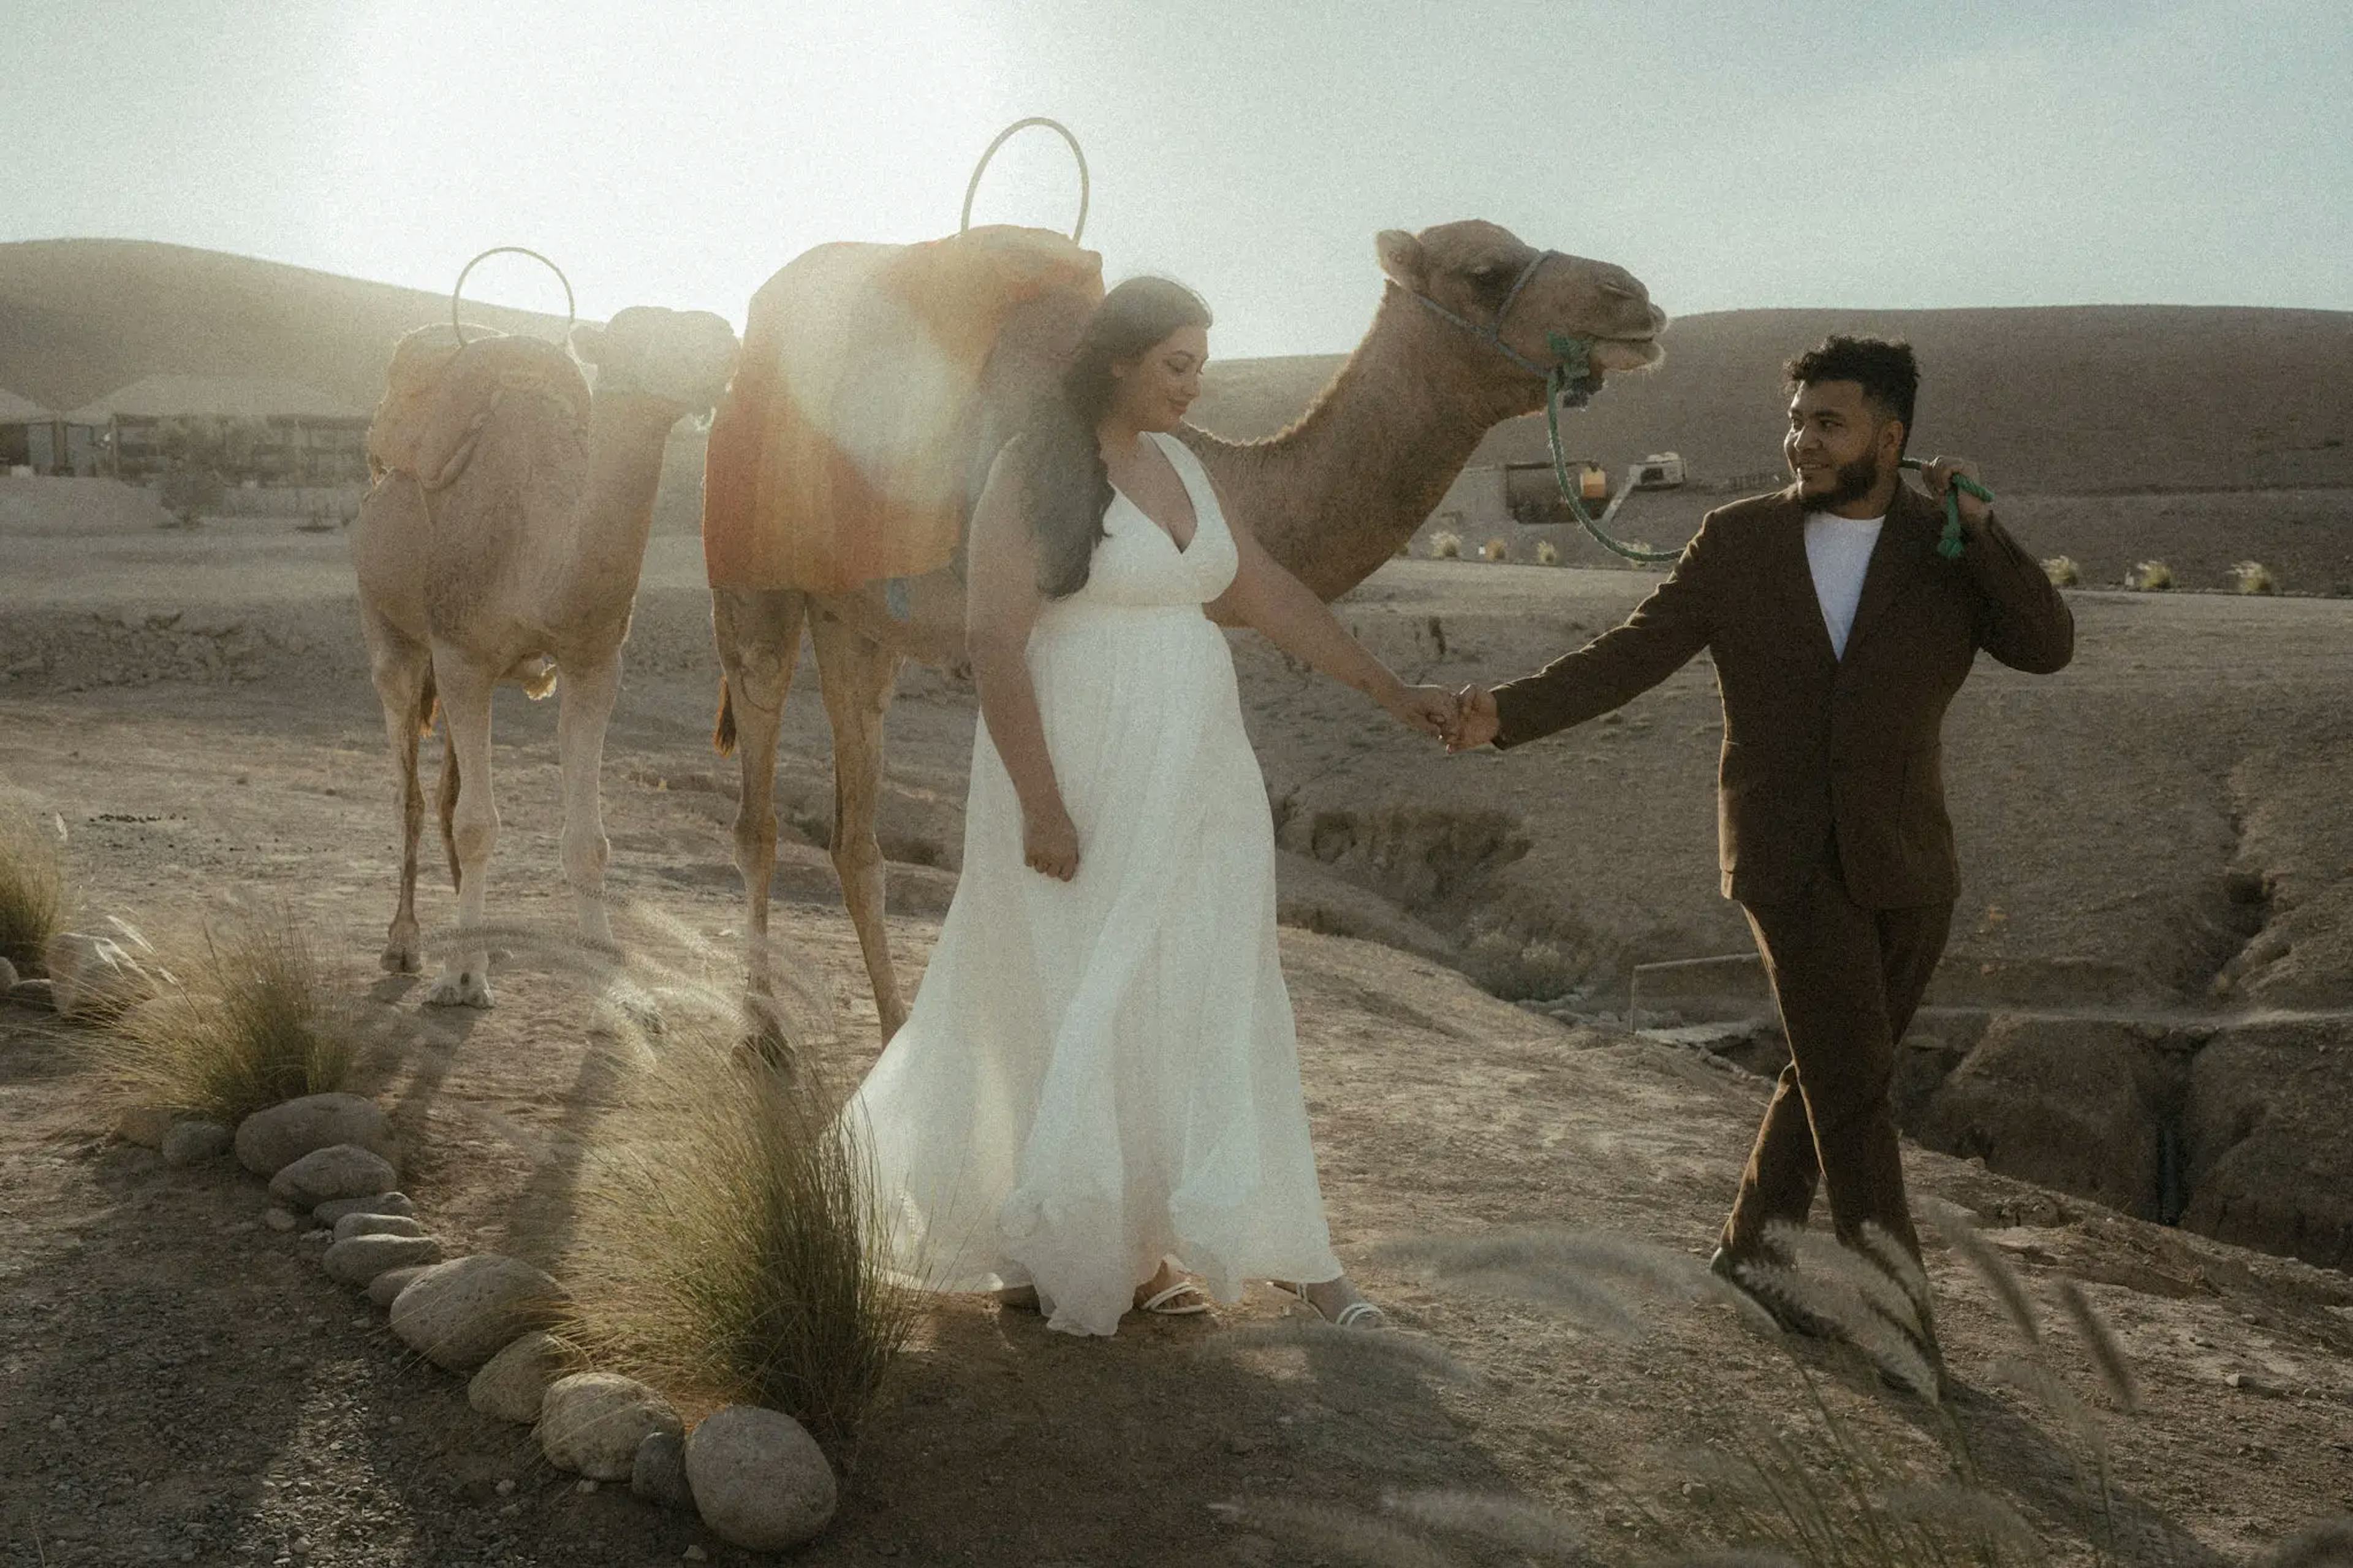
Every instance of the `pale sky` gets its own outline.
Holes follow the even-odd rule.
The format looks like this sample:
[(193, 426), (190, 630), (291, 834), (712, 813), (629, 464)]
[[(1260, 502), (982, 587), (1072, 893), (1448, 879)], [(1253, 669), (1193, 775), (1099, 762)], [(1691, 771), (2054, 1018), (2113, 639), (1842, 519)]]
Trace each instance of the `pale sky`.
[[(740, 324), (750, 291), (798, 251), (828, 239), (916, 240), (953, 232), (970, 166), (997, 128), (1026, 114), (1053, 114), (1081, 135), (1095, 176), (1087, 239), (1113, 278), (1164, 270), (1199, 288), (1219, 313), (1219, 356), (1344, 351), (1361, 335), (1378, 293), (1375, 232), (1483, 216), (1533, 242), (1629, 266), (1672, 312), (1768, 306), (1888, 308), (2138, 302), (2353, 308), (2353, 8), (2344, 0), (1799, 0), (1715, 5), (1672, 0), (914, 0), (752, 5), (227, 3), (0, 0), (0, 240), (98, 236), (174, 241), (439, 290), (475, 250), (509, 242), (547, 250), (568, 268), (588, 317), (637, 302), (714, 310)], [(1067, 227), (1077, 196), (1068, 153), (1050, 132), (1026, 132), (997, 157), (975, 217)], [(524, 262), (501, 259), (477, 271), (482, 299), (560, 310), (560, 293)]]

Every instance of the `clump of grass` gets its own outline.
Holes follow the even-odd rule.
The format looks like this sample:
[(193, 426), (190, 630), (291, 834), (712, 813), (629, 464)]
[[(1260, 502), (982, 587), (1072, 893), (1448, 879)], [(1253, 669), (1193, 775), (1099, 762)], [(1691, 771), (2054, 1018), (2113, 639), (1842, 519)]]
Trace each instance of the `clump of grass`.
[(2240, 594), (2269, 595), (2275, 595), (2279, 592), (2277, 582), (2271, 571), (2262, 563), (2251, 560), (2235, 563), (2231, 569)]
[(1460, 559), (1461, 552), (1461, 540), (1459, 534), (1451, 531), (1442, 531), (1433, 534), (1429, 542), (1431, 559)]
[(290, 1099), (343, 1089), (357, 1058), (358, 1016), (336, 993), (301, 925), (290, 910), (240, 916), (207, 931), (190, 958), (153, 971), (158, 991), (117, 1017), (100, 1056), (112, 1084), (136, 1104), (234, 1124), (248, 1114)]
[(2137, 563), (2128, 572), (2126, 582), (2128, 587), (2140, 592), (2169, 592), (2175, 585), (2174, 576), (2168, 563), (2157, 559)]
[(0, 808), (0, 955), (23, 973), (40, 971), (47, 942), (63, 921), (66, 906), (66, 881), (62, 853), (55, 838), (21, 813)]
[(2041, 561), (2042, 567), (2052, 584), (2062, 588), (2080, 586), (2081, 575), (2079, 565), (2072, 557), (2063, 554)]
[(1508, 552), (1508, 543), (1503, 537), (1494, 537), (1487, 541), (1482, 551), (1482, 558), (1492, 563), (1504, 561)]
[(614, 1039), (617, 1112), (602, 1124), (581, 1185), (575, 1243), (564, 1270), (576, 1307), (562, 1335), (591, 1363), (637, 1376), (688, 1402), (752, 1403), (792, 1415), (841, 1468), (853, 1461), (858, 1433), (919, 1315), (917, 1299), (893, 1271), (869, 1163), (814, 1064), (795, 1052), (782, 1069), (744, 1047), (739, 1017), (729, 1005), (669, 994), (658, 1049), (626, 1027)]
[(1556, 544), (1547, 540), (1538, 542), (1535, 550), (1535, 560), (1538, 564), (1547, 566), (1557, 566), (1560, 563), (1560, 553)]

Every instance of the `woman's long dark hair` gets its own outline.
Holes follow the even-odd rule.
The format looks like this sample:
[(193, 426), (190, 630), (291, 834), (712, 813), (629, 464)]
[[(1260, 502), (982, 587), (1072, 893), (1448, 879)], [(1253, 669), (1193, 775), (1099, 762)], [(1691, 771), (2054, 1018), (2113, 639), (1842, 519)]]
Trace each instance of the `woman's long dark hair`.
[(1097, 428), (1112, 406), (1116, 386), (1112, 366), (1134, 360), (1185, 326), (1208, 327), (1213, 320), (1208, 305), (1190, 289), (1167, 279), (1145, 276), (1127, 279), (1108, 292), (1089, 319), (1056, 392), (1044, 396), (1018, 437), (1027, 507), (1039, 552), (1039, 588), (1050, 598), (1068, 596), (1086, 584), (1095, 546), (1104, 535), (1103, 519), (1114, 495), (1098, 445)]

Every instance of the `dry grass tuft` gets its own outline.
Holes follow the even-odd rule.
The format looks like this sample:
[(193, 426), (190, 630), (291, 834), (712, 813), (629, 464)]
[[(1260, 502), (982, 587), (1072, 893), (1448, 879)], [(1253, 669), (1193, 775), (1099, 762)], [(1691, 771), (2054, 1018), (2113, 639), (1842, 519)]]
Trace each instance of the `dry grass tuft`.
[(2126, 586), (2136, 591), (2147, 592), (2163, 592), (2171, 590), (2175, 585), (2174, 576), (2168, 565), (2161, 561), (2150, 560), (2136, 563), (2127, 574)]
[(1482, 549), (1482, 559), (1492, 563), (1500, 563), (1506, 559), (1508, 552), (1508, 543), (1503, 537), (1495, 537), (1490, 539)]
[(0, 808), (0, 955), (24, 973), (39, 971), (47, 941), (61, 926), (66, 908), (66, 886), (63, 856), (57, 839), (25, 814)]
[(1302, 1315), (1270, 1322), (1242, 1326), (1207, 1338), (1192, 1353), (1203, 1359), (1223, 1359), (1267, 1350), (1306, 1352), (1316, 1373), (1396, 1371), (1411, 1375), (1430, 1375), (1459, 1384), (1478, 1384), (1484, 1379), (1428, 1337), (1395, 1330), (1376, 1333), (1344, 1328)]
[(1546, 566), (1558, 566), (1561, 559), (1559, 549), (1552, 541), (1539, 541), (1535, 548), (1535, 557), (1537, 563)]
[(237, 915), (206, 931), (197, 950), (154, 973), (161, 989), (121, 1016), (98, 1050), (103, 1069), (114, 1087), (136, 1104), (203, 1117), (233, 1126), (247, 1115), (290, 1099), (343, 1089), (356, 1059), (361, 1026), (356, 1009), (338, 994), (310, 943), (306, 928), (287, 909)]
[(789, 1073), (768, 1068), (743, 1043), (742, 1019), (731, 1002), (665, 990), (659, 1040), (621, 1026), (611, 1046), (617, 1109), (601, 1126), (581, 1184), (576, 1242), (563, 1268), (576, 1308), (561, 1334), (592, 1363), (636, 1376), (685, 1401), (752, 1403), (791, 1414), (844, 1468), (853, 1460), (858, 1432), (919, 1316), (918, 1299), (892, 1272), (870, 1169), (856, 1138), (835, 1118), (839, 1102), (813, 1062), (796, 1052)]
[(2234, 563), (2231, 569), (2239, 593), (2245, 595), (2273, 595), (2279, 592), (2277, 581), (2270, 570), (2260, 562), (2249, 560)]
[(2127, 1414), (2137, 1413), (2140, 1404), (2139, 1388), (2128, 1359), (2112, 1328), (2091, 1304), (2078, 1282), (2071, 1279), (2062, 1279), (2059, 1289), (2063, 1307), (2084, 1345), (2086, 1354), (2113, 1401)]
[(1432, 535), (1430, 542), (1430, 555), (1432, 559), (1460, 559), (1461, 552), (1461, 539), (1458, 533), (1441, 531)]
[(2081, 574), (2078, 563), (2071, 557), (2063, 554), (2041, 561), (2042, 567), (2052, 584), (2062, 588), (2080, 586)]

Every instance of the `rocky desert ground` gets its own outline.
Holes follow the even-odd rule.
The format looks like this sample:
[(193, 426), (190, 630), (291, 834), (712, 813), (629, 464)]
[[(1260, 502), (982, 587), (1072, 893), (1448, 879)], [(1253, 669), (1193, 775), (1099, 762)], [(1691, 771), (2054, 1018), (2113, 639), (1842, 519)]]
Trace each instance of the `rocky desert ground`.
[[(1385, 1491), (1430, 1485), (1503, 1492), (1558, 1506), (1606, 1563), (1640, 1561), (1706, 1511), (1689, 1454), (1811, 1429), (1793, 1366), (1715, 1307), (1661, 1308), (1630, 1342), (1553, 1313), (1434, 1283), (1394, 1245), (1532, 1223), (1588, 1227), (1694, 1253), (1708, 1245), (1764, 1100), (1774, 1043), (1737, 966), (1644, 973), (1640, 1033), (1626, 1019), (1635, 966), (1741, 952), (1746, 932), (1714, 890), (1712, 678), (1698, 665), (1606, 722), (1510, 754), (1447, 759), (1244, 636), (1234, 647), (1283, 846), (1284, 947), (1335, 1239), (1369, 1291), (1474, 1373), (1458, 1384), (1276, 1349), (1214, 1354), (1219, 1337), (1279, 1315), (1274, 1300), (1080, 1344), (979, 1300), (932, 1313), (867, 1438), (839, 1520), (808, 1562), (1096, 1564), (1312, 1561), (1221, 1510), (1250, 1498), (1375, 1506)], [(1983, 666), (1954, 713), (1947, 754), (1968, 878), (1951, 952), (1904, 1059), (1908, 1168), (1919, 1192), (1960, 1206), (2022, 1274), (2051, 1320), (2051, 1364), (2091, 1409), (2115, 1476), (2105, 1514), (2077, 1483), (2067, 1435), (1998, 1373), (2017, 1345), (1984, 1284), (1948, 1249), (1931, 1254), (1966, 1440), (2059, 1561), (2240, 1564), (2353, 1500), (2353, 971), (2347, 949), (2353, 839), (2340, 804), (2353, 601), (2084, 593), (2075, 667), (2044, 680)], [(424, 1010), (417, 982), (375, 973), (397, 846), (341, 539), (251, 519), (161, 531), (133, 497), (79, 488), (57, 528), (57, 491), (0, 485), (0, 793), (64, 834), (80, 908), (173, 940), (243, 900), (290, 904), (382, 1028), (366, 1079), (413, 1151), (406, 1188), (455, 1247), (506, 1249), (557, 1268), (575, 1242), (575, 1181), (616, 1107), (589, 1041), (598, 1005), (572, 968), (520, 951), (489, 1014)], [(473, 1413), (458, 1381), (402, 1353), (379, 1312), (318, 1270), (316, 1241), (264, 1228), (260, 1185), (225, 1168), (181, 1173), (112, 1136), (81, 1029), (0, 1007), (0, 1562), (550, 1565), (740, 1560), (692, 1523), (549, 1470), (524, 1432)], [(736, 945), (733, 768), (708, 750), (714, 671), (695, 542), (656, 539), (603, 779), (623, 930), (667, 962), (725, 965)], [(1343, 604), (1359, 634), (1418, 679), (1484, 682), (1526, 668), (1620, 617), (1644, 586), (1638, 574), (1399, 561)], [(973, 699), (949, 676), (910, 669), (892, 713), (885, 828), (896, 952), (918, 972), (955, 880)], [(779, 914), (828, 1060), (852, 1073), (876, 1050), (873, 1013), (824, 850), (832, 801), (821, 712), (805, 681), (786, 726)], [(553, 709), (501, 694), (497, 915), (560, 933)], [(1930, 1454), (1926, 1410), (1801, 1344), (1833, 1410), (1894, 1456)], [(2105, 1398), (2053, 1307), (2062, 1279), (2079, 1280), (2137, 1366), (2144, 1401), (2129, 1416)], [(2045, 551), (2053, 520), (2020, 510), (2011, 525)], [(455, 909), (433, 882), (428, 924)]]

